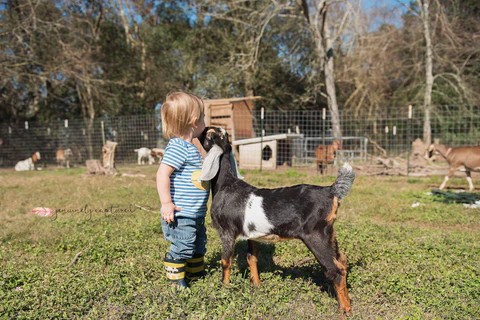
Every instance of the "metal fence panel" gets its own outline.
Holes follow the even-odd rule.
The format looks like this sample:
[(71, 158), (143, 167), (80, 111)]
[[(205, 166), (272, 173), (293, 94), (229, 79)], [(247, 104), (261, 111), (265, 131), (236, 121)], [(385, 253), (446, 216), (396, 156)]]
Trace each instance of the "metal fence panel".
[[(83, 165), (88, 158), (101, 159), (102, 146), (107, 139), (118, 143), (115, 157), (116, 163), (136, 163), (137, 156), (134, 150), (142, 147), (155, 148), (164, 148), (167, 142), (162, 135), (160, 118), (158, 114), (141, 115), (101, 118), (94, 120), (89, 128), (89, 122), (82, 119), (66, 119), (45, 123), (30, 121), (0, 124), (0, 167), (13, 167), (17, 161), (28, 158), (34, 151), (39, 151), (42, 157), (41, 164), (45, 166), (56, 165), (55, 154), (57, 149), (71, 148), (73, 153), (72, 164)], [(395, 109), (389, 108), (390, 113), (380, 118), (373, 117), (360, 117), (347, 113), (341, 114), (342, 148), (339, 154), (343, 159), (351, 161), (368, 161), (367, 155), (377, 155), (406, 157), (413, 141), (423, 136), (423, 113), (414, 107), (412, 119), (408, 118), (408, 106)], [(239, 122), (246, 121), (252, 126), (255, 137), (283, 134), (300, 134), (303, 138), (298, 141), (294, 139), (286, 143), (279, 143), (275, 151), (281, 161), (277, 164), (300, 165), (312, 165), (315, 160), (314, 149), (320, 144), (331, 144), (333, 139), (330, 114), (326, 113), (324, 120), (322, 110), (312, 111), (265, 111), (261, 120), (261, 109), (254, 109), (251, 116), (234, 120)], [(432, 116), (432, 138), (440, 138), (442, 143), (454, 146), (480, 144), (480, 107), (450, 106), (437, 107)], [(258, 158), (268, 156), (262, 152), (250, 155)]]

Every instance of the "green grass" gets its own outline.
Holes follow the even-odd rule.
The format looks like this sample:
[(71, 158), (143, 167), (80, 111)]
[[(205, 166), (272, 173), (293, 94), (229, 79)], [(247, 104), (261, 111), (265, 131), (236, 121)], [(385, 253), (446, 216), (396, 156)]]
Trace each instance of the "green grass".
[[(251, 288), (245, 259), (246, 243), (238, 241), (231, 284), (228, 288), (220, 283), (220, 241), (208, 218), (207, 276), (183, 292), (176, 292), (167, 284), (162, 267), (162, 260), (168, 246), (161, 233), (158, 197), (155, 188), (155, 167), (121, 167), (120, 172), (143, 173), (146, 177), (124, 177), (86, 176), (83, 168), (18, 173), (6, 170), (0, 171), (0, 276), (0, 319), (86, 318), (133, 319), (337, 319), (337, 304), (330, 285), (323, 277), (319, 265), (300, 241), (281, 242), (275, 245), (262, 245), (259, 266), (263, 282), (260, 288)], [(445, 204), (426, 194), (433, 187), (437, 186), (442, 178), (368, 177), (359, 176), (355, 182), (352, 192), (342, 203), (335, 226), (340, 248), (348, 257), (348, 282), (353, 305), (353, 319), (480, 319), (480, 210), (464, 208), (461, 204)], [(288, 170), (279, 172), (243, 171), (246, 181), (260, 187), (275, 187), (303, 183), (327, 185), (333, 182), (336, 177), (322, 177), (312, 172)], [(32, 208), (40, 206), (61, 209), (54, 218), (42, 218), (29, 213)], [(464, 178), (449, 180), (452, 186), (465, 184)], [(412, 208), (413, 202), (420, 202), (420, 206)], [(136, 205), (152, 210), (140, 210)]]

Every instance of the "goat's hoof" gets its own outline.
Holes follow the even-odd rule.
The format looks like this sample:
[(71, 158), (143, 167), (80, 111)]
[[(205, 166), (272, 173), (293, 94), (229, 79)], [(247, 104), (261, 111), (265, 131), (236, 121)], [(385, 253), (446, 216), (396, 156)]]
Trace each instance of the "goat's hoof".
[(250, 280), (251, 285), (256, 288), (259, 287), (260, 287), (261, 282), (260, 281), (256, 281)]
[(351, 307), (347, 308), (341, 308), (340, 311), (339, 318), (341, 319), (345, 319), (346, 317), (350, 317), (351, 315)]

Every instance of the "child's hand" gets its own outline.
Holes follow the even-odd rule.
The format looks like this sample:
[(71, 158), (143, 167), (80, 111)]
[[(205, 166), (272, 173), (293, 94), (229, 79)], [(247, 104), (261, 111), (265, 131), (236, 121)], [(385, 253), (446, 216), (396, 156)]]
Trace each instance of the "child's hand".
[(161, 209), (161, 213), (163, 221), (164, 219), (167, 223), (171, 223), (174, 222), (174, 211), (181, 211), (182, 209), (174, 204), (173, 202), (169, 202), (169, 203), (162, 204)]

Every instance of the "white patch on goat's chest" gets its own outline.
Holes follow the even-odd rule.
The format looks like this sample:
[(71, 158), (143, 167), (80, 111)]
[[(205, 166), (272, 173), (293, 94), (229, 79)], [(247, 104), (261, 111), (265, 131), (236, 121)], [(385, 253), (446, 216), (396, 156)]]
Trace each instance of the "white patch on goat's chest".
[(269, 221), (262, 206), (263, 198), (255, 195), (251, 194), (247, 201), (245, 208), (245, 213), (243, 226), (244, 236), (242, 237), (250, 239), (264, 236), (270, 234), (271, 230), (273, 229), (273, 225)]

